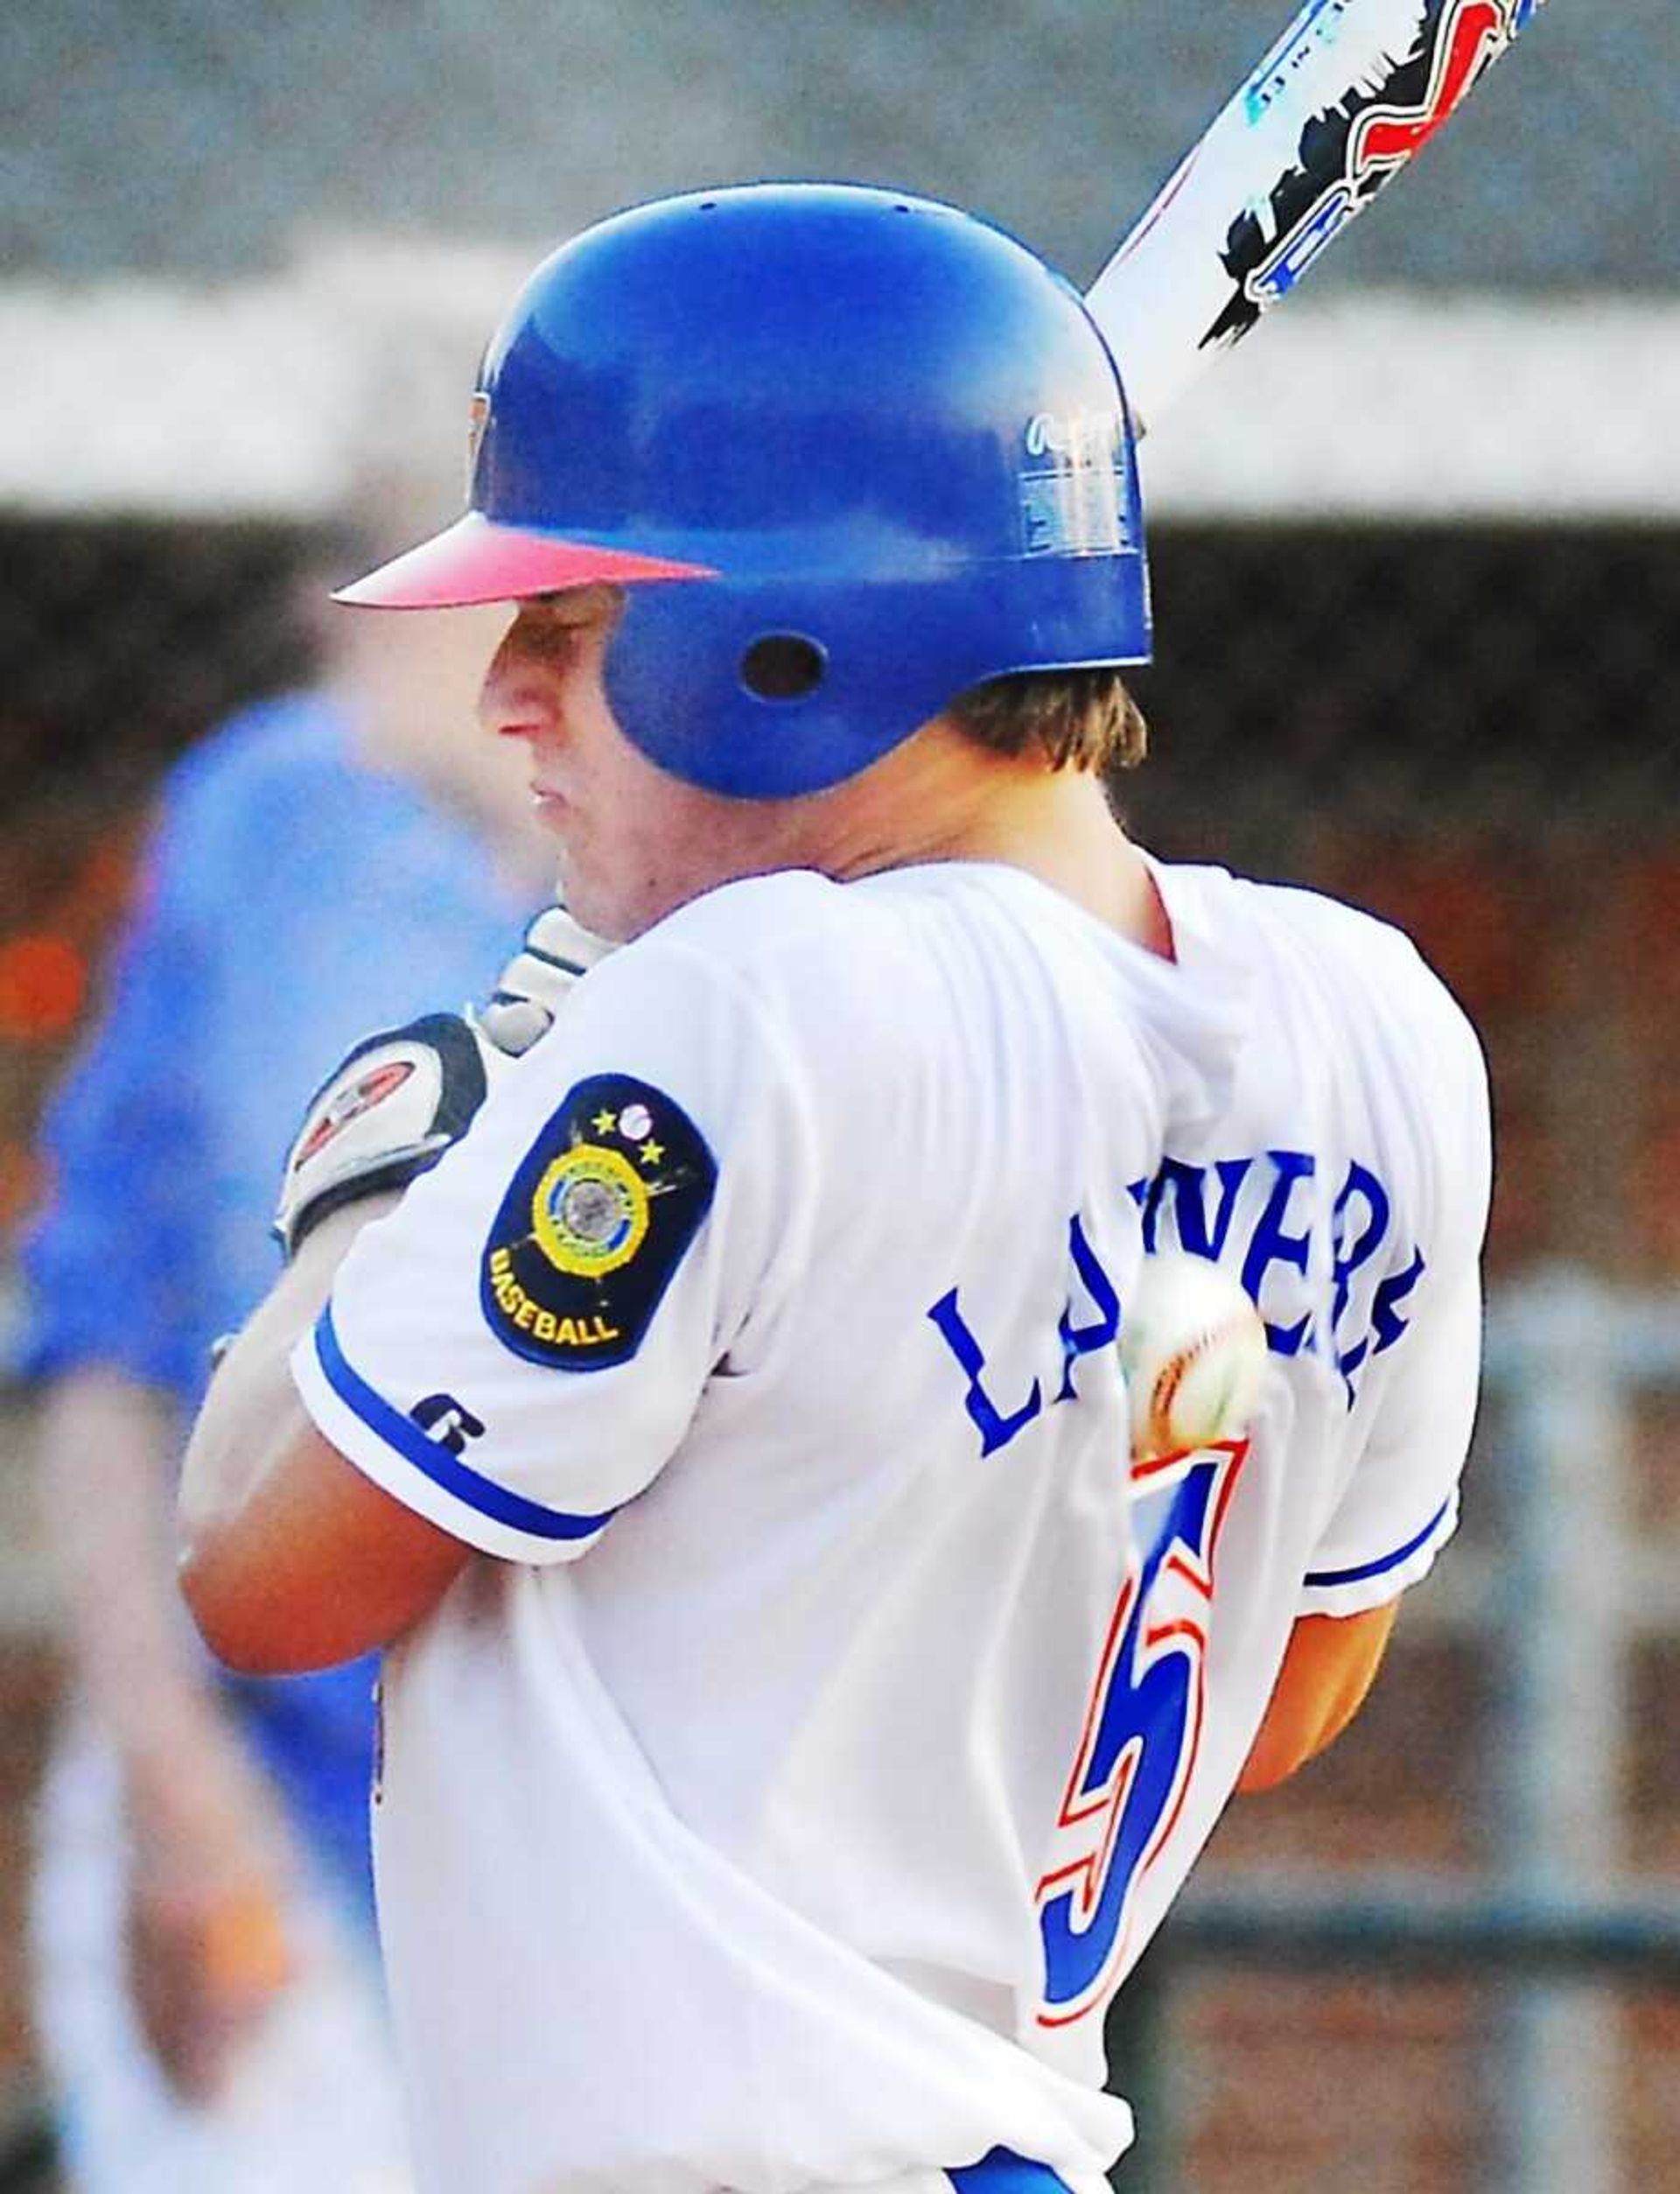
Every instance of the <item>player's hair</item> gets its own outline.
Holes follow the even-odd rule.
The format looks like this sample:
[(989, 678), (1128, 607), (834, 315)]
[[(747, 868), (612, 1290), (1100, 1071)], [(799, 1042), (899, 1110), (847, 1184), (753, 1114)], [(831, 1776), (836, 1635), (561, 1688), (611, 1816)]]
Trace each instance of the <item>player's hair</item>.
[(1068, 768), (1106, 775), (1138, 766), (1146, 752), (1147, 731), (1144, 717), (1117, 669), (1102, 667), (1009, 674), (974, 686), (959, 696), (945, 712), (967, 736), (990, 751), (1011, 756), (1040, 752), (1054, 770)]

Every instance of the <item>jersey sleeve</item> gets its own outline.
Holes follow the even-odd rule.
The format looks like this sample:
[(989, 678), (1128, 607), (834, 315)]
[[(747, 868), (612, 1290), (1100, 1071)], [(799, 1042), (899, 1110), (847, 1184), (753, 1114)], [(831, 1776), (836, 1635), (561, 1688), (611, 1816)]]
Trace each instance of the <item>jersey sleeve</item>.
[(550, 1034), (499, 1079), (469, 1134), (353, 1245), (315, 1330), (294, 1352), (293, 1372), (304, 1405), (328, 1440), (390, 1495), (484, 1553), (535, 1564), (576, 1558), (655, 1476), (682, 1441), (707, 1384), (784, 1257), (803, 1196), (797, 1076), (758, 1009), (722, 967), (683, 947), (649, 938), (605, 962), (578, 985)]
[(1331, 1525), (1318, 1544), (1305, 1579), (1300, 1612), (1346, 1616), (1386, 1603), (1424, 1576), (1457, 1526), (1460, 1479), (1474, 1424), (1481, 1354), (1480, 1290), (1474, 1272), (1461, 1276), (1446, 1302), (1431, 1307), (1405, 1338), (1418, 1344), (1411, 1359), (1396, 1375)]
[(1480, 1262), (1489, 1198), (1491, 1167), (1488, 1097), (1485, 1062), (1469, 1024), (1442, 992), (1447, 1014), (1433, 1053), (1438, 1077), (1431, 1085), (1433, 1125), (1425, 1163), (1434, 1222), (1418, 1251), (1404, 1262), (1379, 1297), (1378, 1328), (1382, 1375), (1372, 1387), (1370, 1426), (1339, 1504), (1314, 1551), (1304, 1581), (1301, 1613), (1348, 1616), (1385, 1603), (1423, 1578), (1457, 1526), (1460, 1482), (1474, 1423), (1482, 1357), (1482, 1298)]

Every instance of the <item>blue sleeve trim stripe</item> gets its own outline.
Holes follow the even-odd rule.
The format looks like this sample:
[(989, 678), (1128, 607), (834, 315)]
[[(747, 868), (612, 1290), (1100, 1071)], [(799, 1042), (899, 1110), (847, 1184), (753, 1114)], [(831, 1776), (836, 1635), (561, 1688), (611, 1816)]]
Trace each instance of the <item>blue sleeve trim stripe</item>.
[(603, 1528), (617, 1509), (597, 1515), (570, 1514), (548, 1508), (500, 1486), (478, 1473), (432, 1439), (415, 1422), (394, 1408), (348, 1364), (337, 1335), (329, 1304), (322, 1312), (314, 1332), (318, 1358), (330, 1384), (346, 1405), (375, 1433), (444, 1491), (494, 1520), (527, 1534), (552, 1540), (584, 1539)]
[(1448, 1514), (1452, 1504), (1450, 1496), (1424, 1528), (1401, 1547), (1378, 1560), (1341, 1570), (1308, 1573), (1305, 1580), (1306, 1586), (1319, 1588), (1333, 1587), (1362, 1581), (1381, 1574), (1401, 1565), (1429, 1540)]

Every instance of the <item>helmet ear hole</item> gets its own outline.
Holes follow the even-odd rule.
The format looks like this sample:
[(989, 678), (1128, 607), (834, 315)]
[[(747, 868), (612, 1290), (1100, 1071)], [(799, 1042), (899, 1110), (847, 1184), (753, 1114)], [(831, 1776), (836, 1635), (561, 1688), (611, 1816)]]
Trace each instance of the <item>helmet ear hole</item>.
[(818, 644), (802, 635), (784, 633), (763, 635), (747, 648), (741, 660), (738, 672), (743, 687), (756, 697), (766, 701), (790, 701), (804, 698), (821, 683), (827, 668), (826, 653)]

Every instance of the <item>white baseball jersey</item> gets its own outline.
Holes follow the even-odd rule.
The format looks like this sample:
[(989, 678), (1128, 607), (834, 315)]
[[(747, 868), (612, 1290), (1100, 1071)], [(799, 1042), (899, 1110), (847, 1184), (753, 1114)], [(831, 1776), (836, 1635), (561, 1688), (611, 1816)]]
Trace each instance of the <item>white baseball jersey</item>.
[[(544, 1041), (500, 1083), (469, 1136), (356, 1244), (296, 1376), (324, 1433), (389, 1492), (487, 1553), (388, 1660), (378, 1846), (382, 1924), (424, 2185), (500, 2194), (862, 2185), (917, 2194), (1000, 2146), (1096, 2194), (1130, 2122), (1102, 2086), (1100, 2010), (1211, 1825), (1253, 1733), (1295, 1613), (1380, 1599), (1420, 1570), (1446, 1532), (1474, 1377), (1474, 1265), (1486, 1167), (1463, 1023), (1402, 940), (1346, 911), (1204, 873), (1163, 872), (1181, 964), (1156, 961), (1014, 870), (967, 864), (902, 870), (842, 887), (802, 873), (728, 886), (592, 971)], [(1169, 1491), (1169, 1538), (1137, 1542), (1116, 1340), (1146, 1242), (1159, 1238), (1233, 1259), (1275, 1326), (1276, 1375), (1250, 1448), (1192, 1461)], [(1147, 1612), (1217, 1566), (1217, 1592), (1165, 1629)]]

